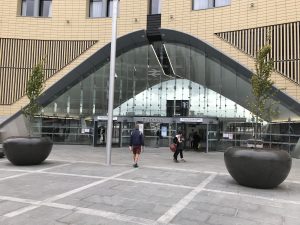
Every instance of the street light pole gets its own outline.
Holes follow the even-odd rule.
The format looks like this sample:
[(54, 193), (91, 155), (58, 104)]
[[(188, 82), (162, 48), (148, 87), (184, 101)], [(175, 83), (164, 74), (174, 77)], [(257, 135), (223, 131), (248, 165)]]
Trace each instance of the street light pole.
[(107, 155), (106, 159), (106, 163), (107, 165), (111, 165), (111, 149), (112, 141), (113, 121), (113, 115), (114, 95), (114, 90), (115, 70), (116, 50), (117, 25), (117, 16), (118, 4), (118, 0), (113, 0), (112, 21), (112, 32), (111, 43), (110, 64), (110, 68), (109, 85), (108, 106), (108, 113), (107, 128), (107, 132), (106, 153)]

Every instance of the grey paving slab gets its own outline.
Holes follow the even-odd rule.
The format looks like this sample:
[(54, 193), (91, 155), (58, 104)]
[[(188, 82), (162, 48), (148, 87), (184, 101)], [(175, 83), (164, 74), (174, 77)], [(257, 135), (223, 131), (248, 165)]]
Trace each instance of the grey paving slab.
[(0, 180), (0, 185), (1, 195), (13, 197), (29, 199), (36, 200), (43, 200), (48, 198), (82, 186), (93, 182), (96, 180), (89, 178), (76, 177), (64, 176), (60, 176), (48, 174), (35, 174), (29, 173), (16, 179), (11, 179), (3, 181)]
[(186, 171), (166, 170), (147, 168), (142, 168), (134, 172), (121, 176), (120, 178), (137, 180), (142, 181), (147, 181), (163, 183), (169, 184), (182, 185), (188, 186), (195, 187), (200, 183), (206, 178), (210, 175), (198, 172)]
[(300, 225), (300, 160), (294, 159), (291, 172), (285, 182), (275, 189), (267, 190), (249, 188), (238, 185), (228, 174), (224, 164), (223, 153), (213, 152), (208, 154), (190, 151), (183, 152), (187, 163), (172, 163), (172, 153), (166, 148), (146, 148), (142, 155), (138, 169), (132, 168), (132, 155), (127, 148), (112, 148), (112, 166), (106, 166), (106, 149), (101, 147), (81, 146), (55, 145), (49, 158), (42, 164), (37, 166), (14, 166), (5, 159), (0, 159), (0, 225), (105, 225), (131, 225), (135, 224), (146, 225), (163, 225), (156, 222), (159, 218), (168, 218), (164, 221), (170, 221), (169, 225), (238, 225)]
[(14, 211), (24, 207), (29, 206), (29, 204), (24, 203), (20, 203), (8, 201), (3, 200), (1, 201), (0, 202), (0, 216), (2, 216), (12, 211)]
[(43, 163), (39, 165), (23, 166), (16, 166), (12, 164), (5, 158), (5, 160), (4, 158), (0, 164), (0, 170), (18, 170), (29, 171), (46, 170), (53, 167), (62, 166), (68, 162), (55, 161), (47, 160), (43, 162)]
[(87, 215), (82, 214), (78, 213), (73, 213), (59, 220), (62, 222), (72, 225), (121, 225), (119, 224), (126, 225), (136, 225), (136, 223), (124, 221), (116, 220), (109, 219), (97, 216)]
[(273, 198), (290, 201), (300, 201), (300, 183), (293, 183), (285, 181), (277, 187), (273, 189), (258, 189), (246, 187), (239, 185), (235, 182), (231, 176), (225, 175), (218, 175), (217, 179), (215, 179), (209, 184), (208, 184), (206, 188), (209, 189), (239, 193), (244, 194), (264, 197), (269, 198)]
[(49, 172), (67, 173), (72, 174), (82, 175), (93, 176), (108, 177), (121, 172), (130, 168), (132, 168), (128, 165), (124, 166), (115, 166), (113, 165), (109, 167), (108, 166), (95, 163), (81, 163), (77, 162), (79, 163), (73, 163), (69, 165), (57, 168), (55, 168), (47, 170)]
[(59, 203), (78, 206), (79, 207), (85, 207), (88, 205), (89, 208), (123, 214), (130, 216), (142, 217), (142, 218), (155, 220), (167, 211), (171, 206), (177, 202), (190, 191), (185, 189), (172, 187), (168, 187), (160, 185), (153, 185), (122, 181), (109, 181), (97, 186), (57, 201)]
[(4, 171), (0, 169), (0, 180), (4, 178), (10, 177), (15, 175), (22, 174), (22, 172), (12, 171)]
[(19, 215), (15, 217), (11, 218), (3, 217), (0, 218), (0, 224), (3, 225), (73, 225), (70, 223), (61, 222), (60, 220), (65, 217), (73, 213), (71, 210), (67, 210), (54, 208), (50, 207), (39, 207), (39, 208), (32, 210), (25, 214)]

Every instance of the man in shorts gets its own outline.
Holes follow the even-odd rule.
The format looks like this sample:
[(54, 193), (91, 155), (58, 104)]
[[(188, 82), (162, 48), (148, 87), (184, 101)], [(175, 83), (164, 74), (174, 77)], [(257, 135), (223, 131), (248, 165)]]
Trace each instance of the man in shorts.
[(142, 149), (144, 146), (144, 138), (143, 134), (139, 131), (139, 125), (137, 124), (136, 123), (135, 128), (132, 132), (130, 138), (130, 143), (129, 148), (133, 153), (133, 160), (134, 162), (133, 167), (137, 168), (138, 167), (138, 163)]

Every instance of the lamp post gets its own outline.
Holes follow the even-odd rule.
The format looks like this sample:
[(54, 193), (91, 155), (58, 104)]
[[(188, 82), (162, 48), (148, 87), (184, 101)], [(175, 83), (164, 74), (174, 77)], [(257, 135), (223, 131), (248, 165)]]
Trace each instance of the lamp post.
[(110, 68), (109, 85), (108, 106), (108, 113), (107, 128), (107, 132), (106, 153), (106, 163), (107, 165), (111, 165), (111, 153), (113, 122), (113, 115), (114, 95), (114, 88), (115, 70), (116, 50), (117, 25), (117, 16), (118, 0), (113, 0), (112, 13), (112, 34), (111, 43), (110, 64)]

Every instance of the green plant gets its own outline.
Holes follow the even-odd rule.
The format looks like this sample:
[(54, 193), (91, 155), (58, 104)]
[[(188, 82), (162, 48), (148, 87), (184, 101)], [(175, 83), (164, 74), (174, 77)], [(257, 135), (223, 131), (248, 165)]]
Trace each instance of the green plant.
[(255, 64), (255, 73), (252, 74), (251, 81), (252, 91), (253, 97), (249, 100), (249, 104), (251, 112), (252, 112), (255, 123), (254, 132), (254, 138), (256, 143), (258, 131), (258, 123), (264, 120), (269, 122), (277, 113), (275, 106), (278, 103), (273, 100), (273, 97), (275, 94), (273, 87), (274, 82), (271, 79), (271, 74), (273, 70), (273, 60), (269, 56), (271, 52), (271, 44), (266, 44), (258, 51)]
[(24, 115), (31, 121), (32, 121), (33, 117), (40, 111), (41, 107), (37, 100), (40, 95), (41, 94), (44, 87), (44, 80), (43, 63), (41, 62), (34, 66), (34, 67), (30, 76), (27, 82), (26, 91), (26, 96), (27, 96), (29, 100), (29, 104), (22, 110)]

